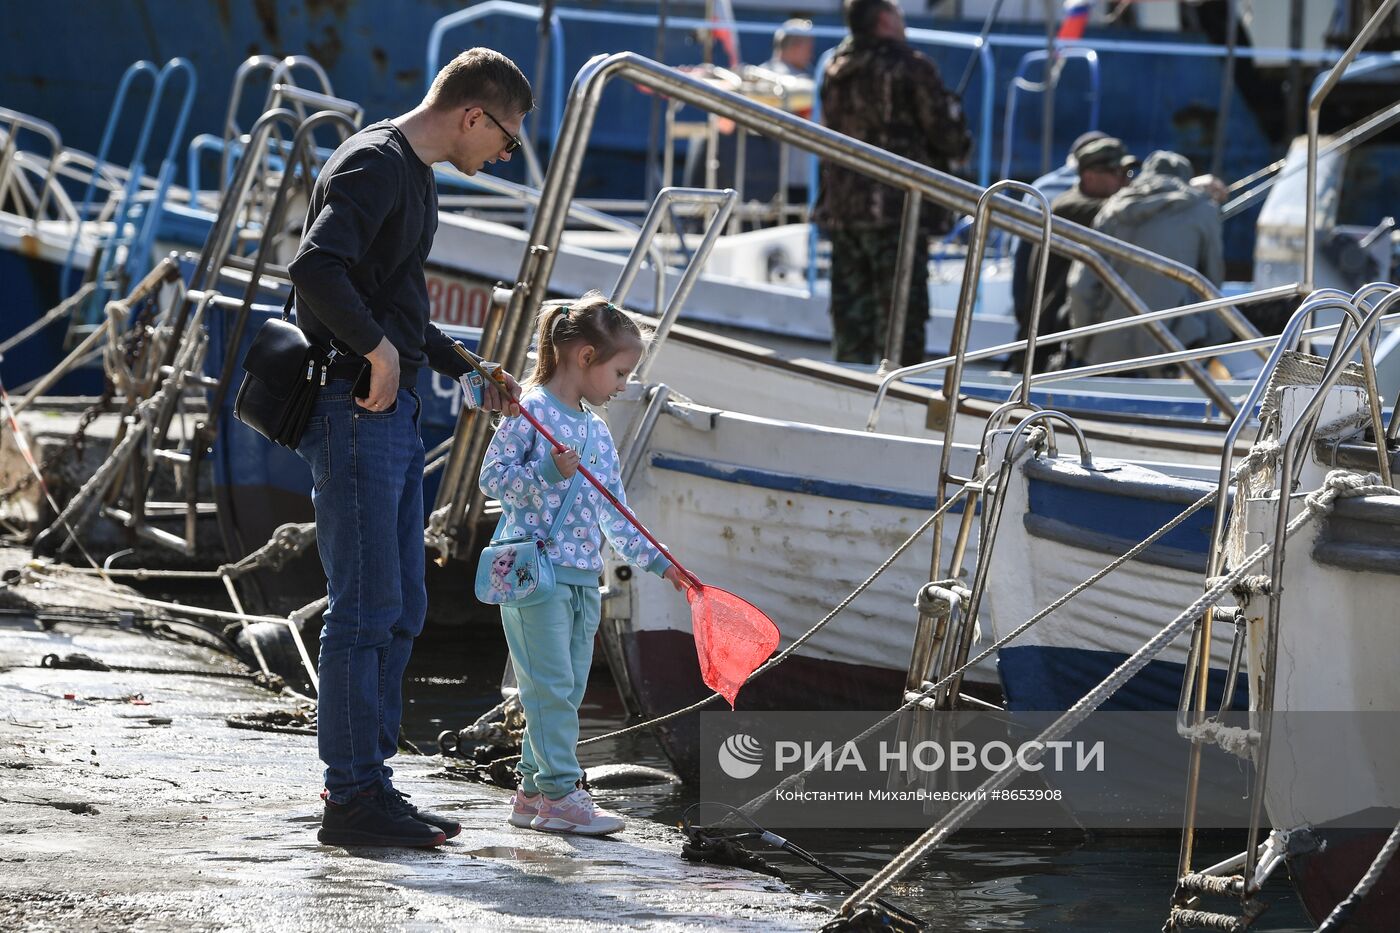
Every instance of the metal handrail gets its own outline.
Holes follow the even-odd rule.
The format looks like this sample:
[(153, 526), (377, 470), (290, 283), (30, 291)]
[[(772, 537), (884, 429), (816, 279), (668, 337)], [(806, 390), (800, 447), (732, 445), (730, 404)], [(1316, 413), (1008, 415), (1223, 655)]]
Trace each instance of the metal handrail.
[[(1319, 159), (1340, 151), (1347, 152), (1361, 145), (1400, 120), (1400, 103), (1395, 103), (1354, 124), (1318, 151)], [(1281, 180), (1305, 169), (1305, 166), (1283, 170), (1287, 159), (1278, 161), (1230, 186), (1232, 191), (1265, 177), (1265, 180), (1224, 204), (1221, 209), (1221, 221), (1229, 219), (1251, 205)]]
[[(1039, 243), (1049, 241), (1052, 212), (1048, 199), (1038, 189), (1022, 182), (1003, 180), (986, 189), (979, 198), (973, 219), (973, 236), (966, 263), (950, 343), (954, 364), (943, 385), (943, 396), (950, 400), (945, 423), (936, 480), (936, 502), (946, 501), (959, 397), (977, 292), (981, 277), (980, 271), (988, 240), (989, 222), (994, 213), (994, 204), (1001, 191), (1019, 191), (1039, 201), (1041, 227)], [(1034, 353), (1050, 252), (1042, 247), (1038, 257), (1033, 305), (1029, 322), (1020, 402), (1029, 402), (1030, 379), (1034, 366)], [(940, 513), (935, 519), (932, 535), (932, 550), (929, 579), (934, 580), (941, 578), (943, 517)], [(949, 695), (957, 696), (955, 688)]]
[[(973, 210), (983, 188), (845, 136), (792, 115), (707, 84), (632, 52), (594, 58), (581, 70), (575, 82), (560, 139), (546, 182), (540, 211), (517, 280), (526, 286), (514, 290), (509, 316), (517, 320), (527, 307), (536, 307), (544, 295), (564, 224), (564, 208), (580, 174), (584, 146), (606, 84), (617, 76), (697, 106), (809, 152), (820, 152), (824, 159), (906, 191), (916, 190), (932, 201), (967, 213)], [(1053, 218), (1050, 248), (1088, 265), (1128, 307), (1141, 305), (1104, 259), (1104, 255), (1148, 268), (1187, 285), (1207, 299), (1220, 297), (1216, 287), (1192, 268), (1060, 218)], [(1022, 237), (1034, 237), (1038, 218), (1032, 208), (1005, 198), (991, 222)], [(1236, 312), (1226, 318), (1248, 337), (1259, 333)]]
[[(1221, 571), (1230, 474), (1235, 444), (1247, 421), (1260, 401), (1285, 351), (1297, 347), (1303, 335), (1303, 325), (1321, 310), (1341, 310), (1348, 316), (1339, 327), (1353, 321), (1359, 329), (1365, 319), (1353, 303), (1356, 298), (1332, 288), (1316, 292), (1298, 307), (1288, 321), (1238, 413), (1226, 432), (1218, 479), (1206, 574), (1207, 581), (1215, 578)], [(1177, 728), (1180, 733), (1188, 727), (1187, 718), (1193, 712), (1199, 716), (1205, 714), (1213, 615), (1212, 608), (1197, 622), (1186, 663), (1177, 715)], [(1185, 809), (1182, 846), (1177, 875), (1189, 872), (1195, 831), (1195, 784), (1198, 779), (1201, 749), (1200, 742), (1192, 742), (1188, 769), (1188, 797)], [(1373, 428), (1378, 439), (1378, 457), (1384, 483), (1389, 484), (1390, 469), (1376, 393), (1372, 341), (1366, 339), (1361, 346), (1370, 397)], [(1235, 684), (1227, 676), (1221, 708), (1225, 709)], [(1333, 359), (1339, 371), (1349, 358), (1336, 359), (1341, 340), (1333, 344)], [(1232, 656), (1231, 669), (1236, 663)]]
[[(963, 677), (961, 669), (966, 665), (981, 601), (988, 582), (995, 541), (1005, 502), (1006, 492), (1017, 446), (1029, 429), (1040, 422), (1054, 420), (1061, 422), (1074, 434), (1079, 448), (1081, 465), (1092, 470), (1092, 456), (1083, 432), (1074, 420), (1065, 413), (1048, 409), (1033, 412), (1019, 422), (1010, 435), (998, 473), (997, 489), (989, 509), (983, 507), (986, 520), (983, 535), (979, 543), (977, 562), (964, 616), (968, 623), (960, 628), (951, 663), (959, 671), (942, 694), (943, 706), (950, 709), (952, 699), (959, 696)], [(964, 512), (971, 512), (970, 505)]]
[(1384, 0), (1324, 79), (1315, 85), (1309, 97), (1307, 120), (1308, 145), (1305, 214), (1303, 288), (1309, 291), (1313, 288), (1316, 257), (1316, 234), (1318, 142), (1321, 106), (1329, 94), (1341, 81), (1348, 67), (1394, 9), (1399, 0)]
[[(237, 112), (242, 100), (243, 88), (249, 76), (256, 71), (266, 70), (270, 72), (277, 67), (279, 59), (270, 55), (253, 55), (243, 61), (235, 72), (224, 123), (223, 136), (224, 147), (221, 153), (219, 172), (215, 187), (221, 194), (224, 190), (229, 176), (229, 145), (241, 135), (241, 129), (237, 122)], [(195, 176), (191, 172), (191, 180)]]
[[(1400, 289), (1379, 300), (1339, 353), (1334, 349), (1330, 366), (1324, 375), (1316, 393), (1302, 412), (1285, 439), (1279, 472), (1278, 513), (1276, 520), (1269, 578), (1275, 582), (1268, 595), (1268, 614), (1262, 689), (1255, 707), (1259, 715), (1259, 743), (1257, 747), (1255, 789), (1251, 809), (1249, 839), (1256, 839), (1263, 815), (1263, 791), (1267, 781), (1276, 678), (1279, 623), (1283, 588), (1281, 584), (1286, 545), (1295, 461), (1302, 444), (1316, 429), (1315, 420), (1328, 393), (1336, 383), (1348, 362), (1368, 339), (1378, 320), (1386, 314), (1392, 305), (1400, 303)], [(1251, 849), (1248, 853), (1243, 874), (1246, 878), (1253, 877), (1256, 853)], [(1393, 0), (1376, 12), (1370, 25), (1374, 25), (1395, 6)]]
[[(737, 191), (731, 188), (720, 191), (700, 189), (668, 189), (661, 191), (643, 227), (654, 237), (663, 216), (663, 210), (668, 213), (674, 203), (715, 204), (715, 211), (700, 243), (693, 252), (673, 293), (662, 310), (659, 300), (656, 307), (658, 322), (644, 358), (637, 367), (636, 380), (644, 382), (681, 308), (689, 296), (719, 236), (723, 231), (737, 200)], [(620, 303), (625, 299), (624, 278), (628, 272), (625, 268), (618, 281), (613, 301)], [(629, 263), (633, 278), (640, 263), (641, 249), (635, 249)], [(664, 204), (660, 195), (670, 193), (670, 197)], [(663, 288), (658, 284), (658, 296)], [(639, 247), (646, 241), (638, 240)], [(657, 269), (658, 281), (661, 272)]]
[(0, 107), (0, 124), (8, 126), (10, 130), (0, 129), (0, 140), (4, 140), (0, 152), (0, 194), (10, 184), (12, 171), (17, 159), (19, 130), (27, 130), (44, 138), (49, 144), (52, 153), (38, 200), (41, 204), (45, 197), (44, 193), (52, 185), (56, 159), (63, 150), (61, 138), (56, 128), (50, 123), (4, 107)]
[[(157, 69), (153, 62), (141, 60), (129, 65), (119, 82), (112, 107), (95, 158), (99, 164), (106, 164), (117, 125), (123, 112), (126, 96), (136, 78), (141, 75), (148, 75), (154, 85), (157, 78)], [(60, 272), (59, 283), (59, 292), (61, 296), (69, 294), (71, 269), (79, 241), (80, 226), (74, 236)], [(79, 224), (89, 208), (96, 181), (95, 175), (85, 188), (80, 215)]]
[[(1277, 335), (1186, 350), (1179, 352), (1092, 365), (1071, 369), (1036, 374), (1032, 380), (1034, 386), (1039, 387), (1048, 383), (1071, 381), (1088, 377), (1121, 373), (1152, 366), (1157, 366), (1191, 360), (1205, 359), (1243, 351), (1267, 352), (1278, 339)], [(1328, 325), (1308, 329), (1301, 333), (1304, 339), (1322, 335), (1334, 335), (1341, 325)], [(1400, 316), (1386, 318), (1385, 323), (1400, 323)]]
[[(1024, 76), (1030, 65), (1038, 61), (1045, 62), (1050, 56), (1046, 49), (1040, 48), (1029, 52), (1023, 56), (1007, 88), (1003, 126), (1001, 174), (1003, 178), (1010, 178), (1012, 158), (1017, 95), (1022, 92), (1033, 93), (1047, 93), (1046, 89), (1026, 80)], [(1098, 55), (1094, 49), (1064, 45), (1055, 49), (1055, 60), (1046, 65), (1046, 84), (1050, 81), (1049, 68), (1058, 67), (1059, 62), (1076, 59), (1084, 61), (1088, 70), (1091, 88), (1091, 100), (1087, 130), (1098, 130), (1100, 111), (1100, 77)], [(1055, 91), (1045, 105), (1053, 106)], [(1058, 91), (1058, 81), (1054, 90)]]
[[(1037, 337), (1037, 344), (1058, 344), (1083, 337), (1121, 330), (1220, 308), (1229, 305), (1243, 305), (1297, 296), (1297, 285), (1282, 285), (1237, 296), (1224, 297), (1130, 317), (1112, 319)], [(1266, 349), (1278, 338), (1261, 336), (1244, 341), (1174, 353), (1034, 374), (1030, 379), (1033, 385), (1104, 373), (1129, 371), (1189, 359), (1206, 358), (1228, 352)], [(867, 431), (876, 431), (883, 403), (893, 382), (912, 376), (945, 369), (957, 362), (957, 356), (950, 355), (901, 368), (885, 375), (876, 391), (866, 426)], [(968, 353), (964, 357), (965, 362), (981, 361), (1028, 349), (1028, 341), (1023, 339)], [(1328, 333), (1331, 329), (1321, 328), (1314, 333)]]

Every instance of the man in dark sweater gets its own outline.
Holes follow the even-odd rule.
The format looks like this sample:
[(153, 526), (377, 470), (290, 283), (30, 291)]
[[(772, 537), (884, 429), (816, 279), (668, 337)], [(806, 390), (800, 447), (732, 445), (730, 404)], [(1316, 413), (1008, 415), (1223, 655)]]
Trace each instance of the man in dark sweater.
[[(422, 104), (402, 116), (367, 127), (343, 143), (325, 163), (314, 186), (301, 246), (289, 269), (296, 293), (297, 320), (310, 339), (340, 352), (320, 393), (297, 452), (313, 470), (318, 547), (329, 584), (319, 659), (318, 748), (325, 767), (325, 811), (318, 839), (327, 844), (433, 846), (461, 831), (458, 822), (414, 807), (393, 786), (387, 760), (396, 753), (402, 707), (402, 678), (427, 611), (424, 576), (423, 447), (418, 431), (419, 399), (413, 388), (424, 365), (456, 379), (468, 368), (454, 353), (453, 342), (430, 322), (424, 267), (437, 226), (437, 198), (431, 165), (444, 161), (469, 175), (517, 150), (520, 121), (534, 106), (530, 86), (515, 64), (491, 49), (465, 51), (440, 71)], [(368, 388), (356, 398), (354, 377), (368, 365)], [(485, 404), (498, 410), (509, 403), (492, 387)]]

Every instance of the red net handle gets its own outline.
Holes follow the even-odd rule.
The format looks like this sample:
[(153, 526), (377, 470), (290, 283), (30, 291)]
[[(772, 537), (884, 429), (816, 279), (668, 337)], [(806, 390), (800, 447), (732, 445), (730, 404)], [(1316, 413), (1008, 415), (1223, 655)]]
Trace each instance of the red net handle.
[[(577, 468), (588, 481), (683, 575), (697, 588), (704, 587), (699, 578), (690, 572), (662, 545), (624, 504), (616, 498), (596, 476), (580, 463)], [(520, 413), (557, 451), (562, 452), (568, 448), (559, 442), (545, 426), (526, 409), (510, 391), (499, 371), (493, 373), (486, 371), (466, 349), (454, 341), (454, 348), (459, 356), (484, 378), (496, 383), (504, 394), (519, 408)]]

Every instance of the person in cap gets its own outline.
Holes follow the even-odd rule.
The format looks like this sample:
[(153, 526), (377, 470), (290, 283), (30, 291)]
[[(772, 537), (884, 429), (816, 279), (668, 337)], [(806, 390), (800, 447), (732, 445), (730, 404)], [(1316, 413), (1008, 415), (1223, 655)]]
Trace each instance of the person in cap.
[[(1031, 306), (1033, 276), (1031, 262), (1034, 244), (1027, 240), (1013, 237), (1009, 251), (1013, 256), (1011, 289), (1013, 309), (1018, 321), (1018, 339), (1024, 339)], [(1031, 183), (1052, 205), (1059, 196), (1071, 190), (1078, 182), (1078, 167), (1076, 153), (1091, 142), (1111, 138), (1105, 131), (1091, 130), (1082, 134), (1073, 141), (1063, 164), (1036, 179)], [(1012, 353), (1007, 364), (1009, 369), (1016, 370), (1022, 367), (1023, 353)], [(1027, 194), (1022, 196), (1023, 202), (1033, 207), (1039, 202)]]
[(774, 34), (772, 56), (762, 67), (781, 76), (790, 77), (810, 75), (814, 56), (813, 22), (806, 19), (789, 19), (782, 24)]
[[(1223, 241), (1219, 209), (1209, 194), (1192, 187), (1192, 167), (1188, 158), (1174, 152), (1153, 151), (1133, 181), (1106, 200), (1096, 214), (1094, 228), (1196, 270), (1217, 286), (1224, 278)], [(1069, 325), (1079, 327), (1132, 314), (1092, 272), (1076, 261), (1069, 274)], [(1071, 350), (1077, 363), (1091, 364), (1153, 355), (1164, 350), (1141, 326), (1075, 340)], [(1151, 311), (1181, 306), (1198, 299), (1193, 290), (1185, 283), (1137, 265), (1111, 259), (1109, 263)], [(1207, 346), (1228, 336), (1219, 319), (1209, 315), (1191, 315), (1164, 322), (1186, 347)]]
[[(1125, 151), (1120, 139), (1104, 136), (1083, 144), (1073, 153), (1078, 176), (1074, 185), (1052, 201), (1051, 208), (1054, 215), (1084, 226), (1093, 226), (1095, 218), (1106, 200), (1127, 184), (1129, 170), (1134, 161)], [(1072, 260), (1052, 251), (1048, 261), (1037, 335), (1042, 338), (1065, 329), (1067, 316), (1067, 282)], [(1034, 370), (1043, 370), (1062, 354), (1058, 345), (1045, 344), (1037, 346)], [(1033, 289), (1035, 271), (1039, 261), (1039, 245), (1030, 243), (1027, 274), (1028, 286)], [(1027, 301), (1023, 314), (1018, 313), (1018, 339), (1027, 339), (1031, 306)]]
[[(821, 92), (822, 120), (832, 130), (945, 173), (966, 157), (971, 143), (959, 97), (945, 86), (935, 63), (908, 44), (901, 9), (891, 0), (845, 0), (843, 12), (851, 34), (835, 51), (825, 71)], [(877, 363), (884, 357), (905, 193), (864, 175), (823, 160), (815, 219), (832, 243), (831, 302), (834, 359), (844, 362)], [(923, 360), (929, 304), (926, 261), (929, 235), (946, 233), (951, 227), (951, 215), (925, 201), (914, 249), (915, 260), (905, 311), (902, 347), (895, 349), (899, 366)]]

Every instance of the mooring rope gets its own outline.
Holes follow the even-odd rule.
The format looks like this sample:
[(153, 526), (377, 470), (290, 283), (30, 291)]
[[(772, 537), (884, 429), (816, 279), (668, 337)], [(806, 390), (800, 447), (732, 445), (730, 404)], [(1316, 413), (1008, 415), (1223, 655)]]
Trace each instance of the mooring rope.
[[(1036, 764), (1046, 743), (1056, 741), (1076, 727), (1197, 619), (1204, 610), (1213, 605), (1275, 547), (1273, 542), (1264, 544), (1246, 558), (1234, 571), (1216, 580), (1210, 588), (1027, 745), (1027, 753), (1008, 768), (992, 776), (914, 842), (899, 853), (840, 906), (840, 913), (847, 915), (879, 895), (983, 808), (990, 794), (1004, 788), (1024, 773), (1028, 765)], [(1320, 488), (1305, 496), (1303, 509), (1286, 527), (1284, 538), (1290, 537), (1313, 519), (1330, 511), (1337, 498), (1398, 493), (1389, 487), (1380, 485), (1373, 476), (1361, 476), (1345, 471), (1331, 471)], [(1278, 507), (1287, 508), (1286, 499)]]
[[(1152, 534), (1041, 610), (1023, 623), (937, 682), (923, 684), (915, 695), (883, 718), (849, 741), (855, 744), (876, 733), (927, 698), (933, 695), (1013, 641), (1041, 621), (1137, 556), (1216, 499), (1218, 488), (1205, 495)], [(816, 768), (809, 768), (795, 773), (739, 808), (750, 815), (772, 801), (778, 792), (801, 783)], [(1231, 482), (1277, 457), (1281, 450), (1277, 444), (1267, 443), (1256, 446), (1231, 477)]]

